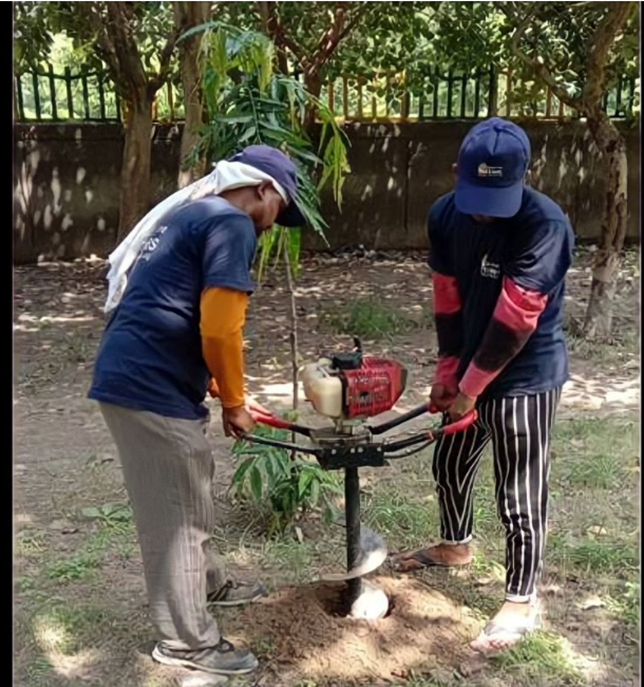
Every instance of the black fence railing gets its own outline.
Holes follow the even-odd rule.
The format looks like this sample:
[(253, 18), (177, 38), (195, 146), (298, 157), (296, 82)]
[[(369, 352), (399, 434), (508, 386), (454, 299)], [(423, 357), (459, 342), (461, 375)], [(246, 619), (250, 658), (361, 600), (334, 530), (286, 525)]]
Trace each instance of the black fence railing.
[[(524, 117), (554, 119), (579, 118), (581, 113), (563, 104), (548, 87), (535, 91), (514, 76), (511, 69), (499, 72), (492, 69), (467, 73), (451, 71), (445, 72), (435, 68), (421, 87), (407, 88), (405, 74), (393, 73), (379, 75), (372, 79), (356, 78), (347, 75), (339, 77), (323, 87), (321, 97), (333, 112), (342, 119), (358, 121), (399, 120), (432, 120), (479, 119), (494, 115), (510, 117)], [(640, 105), (639, 78), (620, 78), (614, 88), (604, 96), (603, 109), (612, 118), (632, 117)]]
[[(369, 79), (344, 75), (324, 84), (321, 97), (338, 118), (351, 121), (480, 119), (492, 115), (554, 119), (579, 118), (579, 113), (560, 102), (548, 88), (536, 92), (514, 76), (511, 69), (499, 73), (492, 69), (467, 73), (451, 71), (445, 72), (435, 68), (421, 86), (409, 87), (406, 72), (381, 74)], [(74, 75), (68, 67), (62, 75), (55, 73), (50, 64), (47, 70), (40, 72), (27, 72), (15, 75), (16, 117), (19, 121), (33, 122), (77, 120), (90, 121), (120, 121), (122, 117), (121, 103), (113, 84), (105, 72), (81, 70)], [(630, 118), (640, 106), (640, 83), (638, 78), (623, 77), (604, 98), (603, 108), (611, 118)], [(157, 93), (152, 114), (157, 121), (175, 121), (183, 119), (183, 96), (176, 84), (169, 83)]]
[[(53, 66), (49, 65), (47, 71), (16, 73), (14, 81), (17, 120), (27, 122), (32, 121), (37, 122), (78, 120), (102, 122), (121, 121), (123, 117), (122, 103), (112, 81), (105, 71), (81, 70), (74, 75), (67, 66), (62, 75), (54, 73)], [(170, 83), (158, 92), (153, 107), (155, 120), (175, 121), (183, 118), (183, 108), (181, 95), (174, 84)]]
[(17, 110), (18, 119), (22, 121), (74, 120), (97, 121), (119, 121), (121, 117), (121, 104), (113, 85), (104, 72), (92, 72), (84, 70), (73, 76), (69, 67), (65, 68), (63, 75), (55, 74), (50, 64), (47, 72), (30, 72), (16, 75), (15, 81)]

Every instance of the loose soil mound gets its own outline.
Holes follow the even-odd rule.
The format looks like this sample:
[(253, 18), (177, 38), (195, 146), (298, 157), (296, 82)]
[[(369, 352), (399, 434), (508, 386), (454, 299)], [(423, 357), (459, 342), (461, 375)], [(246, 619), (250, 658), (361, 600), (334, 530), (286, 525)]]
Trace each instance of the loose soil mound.
[(266, 652), (267, 663), (284, 678), (285, 670), (301, 678), (371, 682), (403, 677), (414, 671), (423, 672), (444, 664), (455, 665), (468, 655), (467, 643), (479, 630), (478, 624), (465, 608), (459, 606), (418, 578), (403, 578), (377, 577), (372, 580), (388, 594), (391, 612), (384, 619), (371, 622), (344, 618), (341, 595), (345, 585), (318, 585), (285, 589), (242, 611), (235, 621), (238, 631), (251, 646), (271, 645)]

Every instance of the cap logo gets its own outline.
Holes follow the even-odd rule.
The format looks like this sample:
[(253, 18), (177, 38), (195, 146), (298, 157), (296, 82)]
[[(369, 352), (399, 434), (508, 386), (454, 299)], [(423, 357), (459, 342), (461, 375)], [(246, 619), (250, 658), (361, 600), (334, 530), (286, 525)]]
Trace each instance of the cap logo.
[(503, 178), (503, 167), (490, 167), (485, 163), (481, 163), (478, 167), (478, 178)]

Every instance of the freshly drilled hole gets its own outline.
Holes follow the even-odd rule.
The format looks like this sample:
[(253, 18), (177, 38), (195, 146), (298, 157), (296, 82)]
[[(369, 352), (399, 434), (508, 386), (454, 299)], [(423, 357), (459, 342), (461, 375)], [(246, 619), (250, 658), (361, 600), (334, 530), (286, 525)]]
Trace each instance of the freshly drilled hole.
[(345, 597), (345, 585), (323, 585), (316, 588), (315, 593), (316, 598), (325, 613), (333, 617), (346, 617), (349, 609)]
[[(331, 585), (324, 585), (316, 588), (315, 592), (316, 600), (325, 613), (331, 617), (342, 618), (350, 617), (351, 605), (348, 600), (347, 589), (345, 585), (329, 586)], [(394, 599), (388, 596), (388, 608), (384, 618), (388, 617), (391, 613), (395, 605)]]
[(393, 612), (395, 608), (396, 604), (396, 598), (393, 596), (388, 596), (388, 598), (389, 604), (388, 609), (384, 617), (385, 619), (389, 617)]

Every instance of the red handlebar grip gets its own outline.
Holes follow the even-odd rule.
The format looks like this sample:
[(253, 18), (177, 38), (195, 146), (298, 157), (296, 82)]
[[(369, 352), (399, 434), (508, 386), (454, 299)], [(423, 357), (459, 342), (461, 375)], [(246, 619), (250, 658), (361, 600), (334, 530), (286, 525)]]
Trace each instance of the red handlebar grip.
[(268, 415), (254, 409), (250, 409), (250, 414), (255, 422), (273, 427), (277, 429), (291, 430), (293, 424), (272, 415)]
[(443, 429), (443, 435), (448, 436), (463, 431), (475, 423), (478, 418), (478, 413), (476, 410), (472, 410), (466, 415), (460, 419), (450, 424), (446, 425)]

